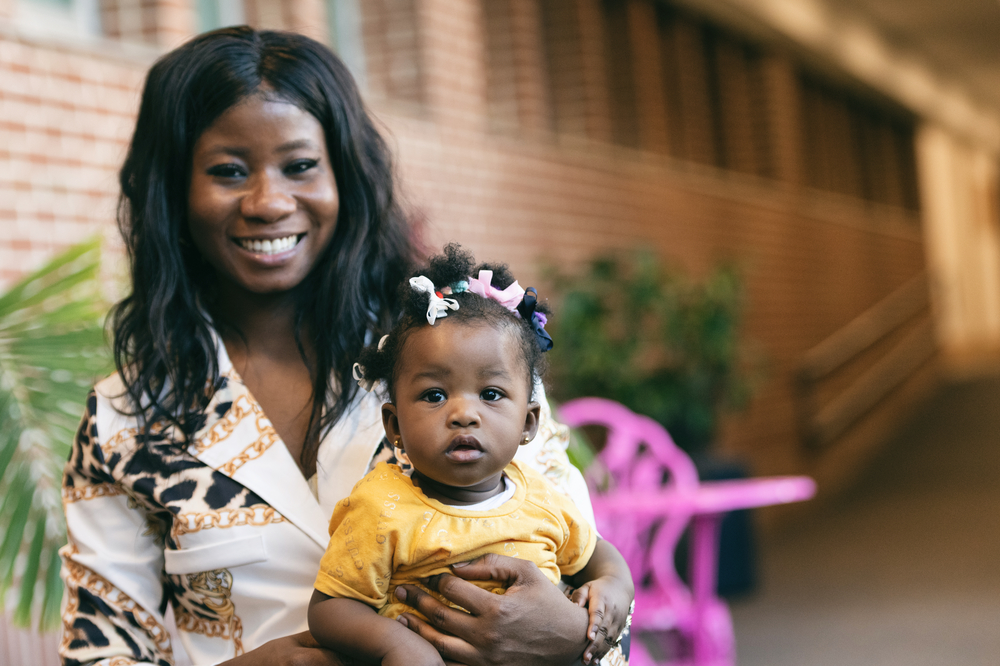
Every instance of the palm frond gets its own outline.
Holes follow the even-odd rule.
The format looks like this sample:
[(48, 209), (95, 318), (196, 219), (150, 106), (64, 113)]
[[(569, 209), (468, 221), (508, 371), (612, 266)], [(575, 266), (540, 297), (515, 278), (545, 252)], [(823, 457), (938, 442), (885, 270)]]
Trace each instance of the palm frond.
[(23, 625), (37, 624), (45, 631), (58, 623), (61, 592), (57, 551), (66, 539), (61, 499), (61, 477), (89, 387), (111, 367), (102, 324), (106, 308), (98, 280), (101, 244), (95, 240), (76, 246), (17, 284), (0, 298), (0, 502), (0, 607), (14, 607), (14, 622)]

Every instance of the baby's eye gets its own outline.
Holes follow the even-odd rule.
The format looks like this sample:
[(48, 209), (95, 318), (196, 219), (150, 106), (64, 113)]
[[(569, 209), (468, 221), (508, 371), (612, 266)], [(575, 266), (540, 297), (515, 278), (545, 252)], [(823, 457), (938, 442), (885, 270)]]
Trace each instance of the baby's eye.
[(438, 389), (433, 389), (424, 393), (421, 397), (422, 400), (432, 403), (438, 403), (442, 402), (447, 398), (444, 392)]
[(482, 400), (489, 401), (496, 401), (501, 399), (505, 396), (500, 390), (492, 388), (487, 388), (482, 391), (480, 395)]

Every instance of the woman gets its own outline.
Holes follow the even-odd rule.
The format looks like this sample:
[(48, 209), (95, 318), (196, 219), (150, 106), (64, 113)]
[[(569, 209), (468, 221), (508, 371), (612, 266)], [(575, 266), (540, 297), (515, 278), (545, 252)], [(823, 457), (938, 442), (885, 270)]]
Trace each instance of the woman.
[[(183, 645), (196, 664), (340, 664), (337, 654), (318, 648), (306, 630), (306, 610), (333, 507), (375, 462), (392, 454), (381, 446), (379, 405), (371, 394), (359, 395), (349, 371), (363, 344), (388, 329), (397, 307), (393, 288), (409, 270), (414, 250), (393, 192), (391, 161), (345, 68), (326, 48), (302, 36), (234, 27), (199, 37), (157, 61), (147, 77), (133, 141), (121, 173), (120, 226), (129, 252), (133, 293), (115, 308), (112, 319), (117, 374), (95, 386), (66, 470), (64, 495), (70, 543), (62, 550), (66, 586), (62, 651), (65, 664), (169, 664), (172, 647), (163, 623), (167, 606), (172, 607)], [(568, 601), (529, 564), (499, 557), (463, 568), (463, 578), (507, 578), (509, 594), (481, 596), (476, 586), (449, 575), (436, 582), (441, 592), (473, 613), (448, 610), (417, 589), (408, 589), (407, 602), (435, 621), (433, 627), (410, 616), (408, 626), (432, 642), (449, 663), (571, 663), (586, 646), (587, 612)], [(590, 511), (585, 489), (565, 460), (558, 427), (549, 420), (525, 457), (567, 488), (586, 514)]]

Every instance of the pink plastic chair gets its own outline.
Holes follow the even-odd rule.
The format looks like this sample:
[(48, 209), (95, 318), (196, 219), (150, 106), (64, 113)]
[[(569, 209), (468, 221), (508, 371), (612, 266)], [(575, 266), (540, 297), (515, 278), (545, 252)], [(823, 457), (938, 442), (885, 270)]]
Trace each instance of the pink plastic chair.
[[(635, 610), (632, 618), (631, 665), (672, 664), (676, 666), (733, 666), (735, 662), (734, 634), (728, 607), (716, 594), (719, 523), (727, 511), (809, 499), (815, 492), (815, 483), (807, 477), (780, 477), (701, 483), (689, 457), (676, 446), (665, 429), (650, 418), (633, 413), (619, 403), (599, 398), (582, 398), (568, 402), (559, 409), (561, 420), (569, 426), (598, 425), (607, 429), (607, 443), (585, 475), (589, 485), (600, 535), (619, 548), (629, 565), (636, 584)], [(690, 589), (681, 579), (674, 566), (674, 551), (684, 530), (691, 524), (689, 568)], [(638, 634), (652, 642), (652, 652)]]

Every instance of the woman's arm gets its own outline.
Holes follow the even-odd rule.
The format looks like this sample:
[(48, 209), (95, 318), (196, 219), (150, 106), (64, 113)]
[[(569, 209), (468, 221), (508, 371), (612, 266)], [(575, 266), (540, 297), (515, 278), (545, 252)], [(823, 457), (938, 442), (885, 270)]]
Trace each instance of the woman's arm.
[(402, 623), (379, 615), (373, 608), (359, 601), (345, 598), (335, 598), (314, 590), (309, 606), (308, 616), (310, 631), (321, 645), (335, 648), (348, 655), (388, 666), (445, 666), (441, 657), (431, 645), (417, 634), (408, 631)]
[(64, 584), (63, 635), (59, 649), (63, 663), (93, 663), (105, 658), (126, 656), (138, 664), (167, 664), (172, 660), (169, 636), (159, 610), (163, 593), (163, 582), (160, 577), (163, 566), (163, 551), (150, 527), (149, 515), (141, 506), (129, 502), (129, 497), (110, 474), (100, 446), (96, 424), (97, 396), (92, 390), (87, 400), (87, 408), (73, 444), (63, 477), (63, 495), (69, 543), (60, 550)]

